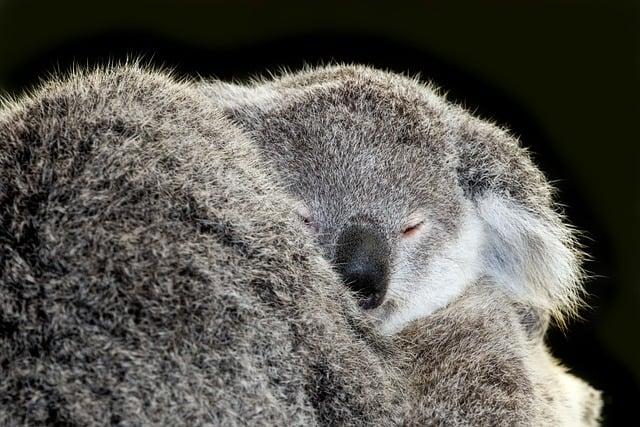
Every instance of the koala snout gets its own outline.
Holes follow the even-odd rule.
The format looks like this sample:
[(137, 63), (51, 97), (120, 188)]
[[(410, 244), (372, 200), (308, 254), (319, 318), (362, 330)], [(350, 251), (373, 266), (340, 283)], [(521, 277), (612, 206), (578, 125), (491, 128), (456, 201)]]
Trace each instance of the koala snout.
[(350, 225), (341, 232), (336, 243), (335, 264), (346, 285), (360, 296), (360, 306), (365, 309), (372, 309), (378, 307), (382, 302), (385, 296), (388, 284), (389, 263), (388, 246), (382, 234), (374, 229), (372, 225)]

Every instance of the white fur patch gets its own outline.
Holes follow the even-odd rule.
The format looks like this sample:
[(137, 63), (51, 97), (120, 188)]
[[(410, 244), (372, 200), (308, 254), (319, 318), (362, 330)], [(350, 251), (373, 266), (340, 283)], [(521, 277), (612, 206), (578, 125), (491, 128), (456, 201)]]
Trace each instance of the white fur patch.
[[(399, 295), (404, 301), (397, 301), (400, 305), (396, 311), (392, 313), (388, 319), (384, 319), (381, 329), (383, 333), (388, 334), (396, 333), (413, 320), (427, 316), (436, 310), (445, 306), (461, 294), (468, 285), (476, 281), (482, 273), (482, 265), (480, 257), (481, 250), (484, 240), (484, 230), (482, 224), (473, 211), (469, 206), (456, 240), (452, 242), (443, 250), (441, 254), (429, 260), (429, 269), (427, 273), (418, 284), (407, 283), (405, 279), (391, 279), (389, 288), (391, 293)], [(405, 276), (400, 273), (396, 276)]]

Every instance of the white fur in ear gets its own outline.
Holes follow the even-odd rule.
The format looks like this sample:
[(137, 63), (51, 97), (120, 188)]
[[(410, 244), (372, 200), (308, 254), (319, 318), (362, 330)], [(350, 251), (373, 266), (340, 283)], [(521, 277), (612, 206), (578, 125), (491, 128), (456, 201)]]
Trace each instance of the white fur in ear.
[(514, 294), (521, 302), (549, 311), (561, 324), (566, 314), (574, 314), (581, 301), (581, 283), (580, 252), (576, 245), (571, 229), (563, 223), (560, 216), (551, 211), (546, 215), (532, 212), (510, 200), (491, 194), (480, 199), (477, 204), (479, 214), (486, 227), (486, 245), (483, 249), (483, 257), (487, 275)]

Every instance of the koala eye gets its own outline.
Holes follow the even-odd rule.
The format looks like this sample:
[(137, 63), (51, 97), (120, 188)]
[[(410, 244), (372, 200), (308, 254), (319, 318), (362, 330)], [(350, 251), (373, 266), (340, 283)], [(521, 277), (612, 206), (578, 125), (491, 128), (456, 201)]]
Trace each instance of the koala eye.
[(311, 212), (306, 206), (302, 204), (298, 204), (295, 209), (297, 213), (300, 217), (304, 224), (310, 229), (315, 230), (315, 226)]
[(412, 237), (418, 234), (423, 227), (425, 222), (425, 220), (421, 218), (415, 218), (409, 222), (407, 226), (406, 225), (402, 231), (402, 236), (406, 238)]
[(423, 223), (424, 222), (420, 222), (420, 223), (406, 227), (403, 231), (402, 233), (404, 237), (410, 237), (418, 233), (419, 229), (422, 227)]

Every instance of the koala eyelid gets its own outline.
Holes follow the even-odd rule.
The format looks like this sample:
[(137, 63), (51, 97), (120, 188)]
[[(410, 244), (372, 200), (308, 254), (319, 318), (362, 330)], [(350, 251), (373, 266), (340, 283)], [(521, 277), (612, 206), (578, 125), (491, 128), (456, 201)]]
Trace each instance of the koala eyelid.
[(304, 205), (300, 204), (301, 205), (297, 205), (295, 210), (305, 224), (306, 225), (310, 227), (313, 227), (313, 217), (310, 210)]
[(414, 235), (421, 229), (425, 222), (425, 220), (423, 219), (412, 223), (411, 223), (403, 228), (402, 233), (404, 237), (409, 237)]

